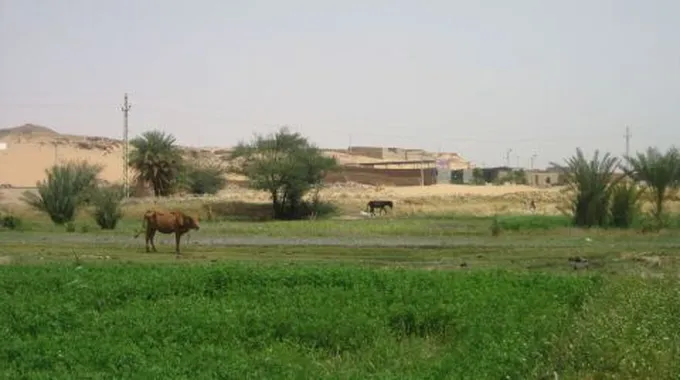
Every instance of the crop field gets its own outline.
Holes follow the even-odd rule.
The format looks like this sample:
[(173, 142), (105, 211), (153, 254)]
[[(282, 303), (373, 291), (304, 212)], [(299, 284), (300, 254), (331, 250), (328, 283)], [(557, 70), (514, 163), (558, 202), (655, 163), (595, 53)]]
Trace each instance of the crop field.
[[(205, 221), (182, 245), (182, 257), (175, 259), (171, 235), (157, 235), (158, 253), (145, 253), (143, 237), (131, 238), (141, 221), (130, 217), (111, 233), (78, 225), (72, 233), (41, 220), (26, 220), (22, 229), (1, 232), (0, 267), (0, 378), (13, 379), (133, 378), (204, 379), (426, 379), (679, 379), (680, 370), (680, 237), (675, 220), (666, 231), (642, 234), (639, 230), (573, 229), (562, 216), (500, 216), (501, 235), (491, 236), (489, 217), (444, 214), (422, 217), (282, 222)], [(588, 261), (580, 266), (569, 260), (577, 256)]]

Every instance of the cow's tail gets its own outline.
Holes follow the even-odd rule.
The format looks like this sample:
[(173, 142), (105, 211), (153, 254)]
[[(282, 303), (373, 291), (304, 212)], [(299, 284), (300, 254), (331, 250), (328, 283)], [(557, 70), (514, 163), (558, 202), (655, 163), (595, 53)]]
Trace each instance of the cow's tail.
[(137, 231), (133, 238), (137, 238), (140, 234), (146, 230), (147, 224), (148, 223), (146, 215), (146, 213), (143, 217), (142, 221), (142, 225), (141, 229)]

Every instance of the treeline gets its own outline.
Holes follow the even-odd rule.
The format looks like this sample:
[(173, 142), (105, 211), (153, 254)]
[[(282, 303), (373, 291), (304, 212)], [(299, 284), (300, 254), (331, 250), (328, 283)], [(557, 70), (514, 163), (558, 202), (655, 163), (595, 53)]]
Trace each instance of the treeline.
[[(270, 194), (274, 219), (298, 219), (316, 215), (320, 211), (328, 211), (329, 207), (319, 200), (318, 193), (323, 179), (329, 171), (338, 169), (337, 160), (323, 155), (321, 150), (298, 133), (292, 133), (284, 126), (275, 133), (266, 136), (258, 135), (249, 143), (241, 142), (233, 149), (232, 163), (229, 167), (185, 158), (173, 135), (155, 130), (146, 132), (129, 141), (133, 148), (129, 154), (129, 164), (134, 173), (134, 182), (150, 186), (156, 197), (165, 197), (181, 192), (197, 194), (214, 194), (226, 186), (226, 173), (231, 172), (245, 174), (251, 188), (266, 191)], [(103, 167), (83, 161), (54, 165), (46, 171), (46, 179), (37, 183), (37, 193), (24, 192), (23, 201), (34, 209), (46, 213), (55, 224), (71, 228), (77, 213), (83, 206), (92, 206), (92, 215), (96, 223), (103, 229), (114, 229), (123, 215), (122, 202), (126, 195), (121, 185), (106, 185), (99, 177)], [(303, 198), (310, 192), (314, 192), (311, 201)]]
[[(621, 159), (612, 156), (608, 153), (601, 156), (598, 150), (589, 160), (579, 148), (575, 155), (565, 161), (566, 165), (553, 165), (561, 168), (569, 195), (568, 203), (564, 211), (572, 216), (573, 225), (579, 227), (607, 227), (630, 228), (635, 222), (640, 221), (646, 230), (657, 230), (668, 225), (668, 215), (666, 211), (666, 201), (671, 193), (677, 190), (680, 185), (680, 152), (674, 146), (663, 152), (651, 146), (646, 151)], [(650, 214), (644, 214), (641, 209), (643, 199), (650, 199), (654, 205)], [(623, 171), (623, 176), (616, 173), (617, 168)]]
[[(129, 164), (134, 173), (134, 181), (149, 185), (156, 197), (166, 197), (181, 191), (197, 194), (215, 194), (225, 186), (227, 172), (239, 173), (247, 177), (249, 186), (254, 189), (265, 191), (271, 196), (273, 218), (286, 220), (313, 217), (324, 212), (332, 212), (333, 206), (321, 202), (318, 196), (324, 177), (340, 167), (336, 160), (323, 155), (321, 150), (298, 133), (293, 133), (284, 127), (267, 136), (257, 135), (249, 142), (241, 142), (233, 149), (231, 166), (222, 166), (185, 158), (172, 135), (156, 130), (143, 133), (130, 142), (134, 149), (130, 152)], [(627, 228), (642, 220), (646, 229), (658, 229), (668, 225), (665, 205), (668, 195), (680, 186), (680, 152), (673, 146), (664, 153), (654, 147), (621, 159), (596, 151), (589, 160), (580, 149), (562, 165), (552, 164), (561, 170), (568, 191), (567, 204), (562, 210), (572, 218), (574, 227), (612, 227)], [(102, 167), (85, 162), (72, 162), (54, 166), (46, 171), (46, 179), (37, 183), (37, 193), (25, 192), (23, 199), (28, 205), (48, 215), (54, 223), (60, 225), (72, 223), (79, 209), (85, 205), (93, 206), (92, 217), (102, 229), (113, 229), (122, 216), (122, 200), (126, 197), (120, 185), (105, 185), (99, 178)], [(651, 199), (654, 205), (651, 214), (644, 214), (641, 209), (643, 199)], [(620, 168), (624, 175), (615, 172)]]

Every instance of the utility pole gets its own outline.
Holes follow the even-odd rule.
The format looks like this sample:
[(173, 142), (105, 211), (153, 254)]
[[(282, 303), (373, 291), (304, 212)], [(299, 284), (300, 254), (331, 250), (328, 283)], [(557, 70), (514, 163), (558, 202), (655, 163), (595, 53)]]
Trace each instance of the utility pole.
[(54, 165), (57, 165), (58, 159), (58, 145), (56, 141), (53, 142), (54, 150)]
[(129, 190), (129, 149), (128, 122), (128, 118), (129, 112), (132, 106), (128, 101), (128, 95), (129, 94), (125, 93), (124, 98), (124, 103), (121, 109), (123, 113), (124, 117), (123, 136), (124, 144), (123, 148), (124, 172), (124, 192), (125, 198), (128, 198), (130, 193)]
[(625, 145), (626, 143), (625, 149), (625, 153), (626, 157), (628, 157), (630, 152), (629, 153), (630, 147), (630, 139), (632, 136), (630, 132), (630, 129), (627, 125), (626, 127), (626, 134), (624, 135), (625, 139)]
[(533, 171), (534, 168), (534, 165), (535, 159), (537, 156), (537, 154), (533, 154), (531, 157), (530, 162), (530, 167)]
[(510, 167), (510, 155), (512, 151), (512, 149), (508, 149), (506, 153), (506, 166), (509, 167)]

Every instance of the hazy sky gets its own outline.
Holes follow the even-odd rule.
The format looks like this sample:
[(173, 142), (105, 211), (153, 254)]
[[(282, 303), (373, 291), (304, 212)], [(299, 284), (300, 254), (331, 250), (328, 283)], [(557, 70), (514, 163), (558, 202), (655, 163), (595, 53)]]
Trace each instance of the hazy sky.
[(444, 0), (440, 1), (184, 0), (0, 0), (0, 128), (35, 122), (65, 133), (122, 137), (122, 94), (128, 91), (133, 107), (130, 113), (130, 136), (155, 127), (173, 133), (183, 145), (226, 146), (287, 124), (323, 147), (346, 148), (351, 137), (352, 145), (381, 145), (457, 152), (481, 165), (505, 164), (505, 150), (512, 148), (511, 163), (526, 165), (534, 152), (538, 166), (562, 160), (580, 146), (589, 154), (597, 149), (623, 154), (625, 125), (632, 126), (631, 150), (641, 150), (652, 144), (664, 149), (680, 142), (680, 0)]

